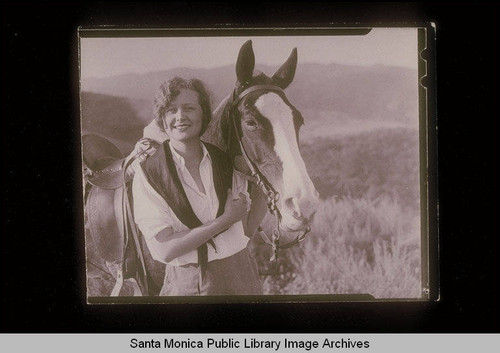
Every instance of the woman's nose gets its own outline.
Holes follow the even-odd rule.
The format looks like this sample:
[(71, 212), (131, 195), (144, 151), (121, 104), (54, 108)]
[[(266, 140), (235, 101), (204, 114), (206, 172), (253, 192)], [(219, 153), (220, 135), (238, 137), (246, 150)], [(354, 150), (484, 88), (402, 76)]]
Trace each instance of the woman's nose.
[(183, 112), (182, 114), (182, 109), (178, 108), (175, 114), (175, 116), (176, 120), (180, 120), (182, 118)]

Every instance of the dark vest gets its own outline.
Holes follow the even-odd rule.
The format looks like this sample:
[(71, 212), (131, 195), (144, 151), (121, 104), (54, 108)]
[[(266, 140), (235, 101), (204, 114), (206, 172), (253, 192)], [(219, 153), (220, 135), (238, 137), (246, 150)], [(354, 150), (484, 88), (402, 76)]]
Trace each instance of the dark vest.
[[(159, 147), (155, 153), (140, 164), (148, 182), (159, 195), (165, 200), (176, 216), (184, 225), (191, 229), (201, 226), (202, 223), (195, 214), (190, 204), (184, 189), (179, 178), (173, 157), (167, 140)], [(212, 161), (213, 179), (215, 191), (219, 202), (217, 217), (223, 215), (227, 194), (227, 189), (232, 188), (232, 175), (233, 167), (229, 156), (215, 146), (209, 143), (203, 142)], [(198, 263), (203, 272), (208, 261), (207, 248), (206, 243), (198, 248)]]

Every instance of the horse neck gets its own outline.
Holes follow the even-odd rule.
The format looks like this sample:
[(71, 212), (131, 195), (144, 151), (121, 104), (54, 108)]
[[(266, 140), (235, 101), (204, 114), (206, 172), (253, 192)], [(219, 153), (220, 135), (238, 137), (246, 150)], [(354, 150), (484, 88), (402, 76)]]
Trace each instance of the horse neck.
[(214, 111), (212, 115), (212, 119), (202, 137), (201, 137), (203, 141), (210, 143), (216, 146), (223, 151), (227, 151), (228, 147), (226, 141), (224, 141), (221, 123), (223, 117), (227, 110), (231, 100), (232, 94), (230, 94), (223, 99)]

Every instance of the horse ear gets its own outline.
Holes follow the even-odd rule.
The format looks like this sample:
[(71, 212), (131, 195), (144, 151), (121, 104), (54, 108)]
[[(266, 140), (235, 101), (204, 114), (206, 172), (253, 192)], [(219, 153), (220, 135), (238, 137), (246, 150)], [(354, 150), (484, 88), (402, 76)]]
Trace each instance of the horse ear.
[(289, 86), (289, 84), (293, 81), (296, 69), (297, 63), (297, 48), (294, 48), (286, 62), (280, 67), (272, 77), (274, 83), (283, 89)]
[(247, 81), (252, 78), (255, 64), (255, 58), (252, 46), (252, 42), (253, 41), (249, 40), (244, 43), (240, 49), (236, 65), (236, 73), (238, 82), (242, 83)]

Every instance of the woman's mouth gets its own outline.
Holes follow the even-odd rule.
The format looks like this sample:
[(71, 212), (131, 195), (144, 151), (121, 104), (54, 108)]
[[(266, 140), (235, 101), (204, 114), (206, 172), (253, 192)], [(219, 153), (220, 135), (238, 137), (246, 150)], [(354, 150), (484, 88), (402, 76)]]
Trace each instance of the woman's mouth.
[(181, 131), (181, 132), (186, 130), (187, 129), (192, 125), (189, 124), (177, 124), (179, 125), (175, 125), (174, 128), (179, 131)]

